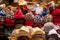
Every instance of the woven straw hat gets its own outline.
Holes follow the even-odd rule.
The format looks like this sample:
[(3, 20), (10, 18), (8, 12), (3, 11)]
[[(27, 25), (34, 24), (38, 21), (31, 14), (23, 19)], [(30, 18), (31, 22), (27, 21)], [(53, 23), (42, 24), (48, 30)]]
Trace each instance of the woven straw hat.
[(29, 33), (29, 29), (27, 27), (23, 26), (19, 29), (15, 29), (12, 33), (13, 34), (9, 36), (13, 37), (12, 36), (16, 38), (17, 39), (19, 39), (21, 37), (26, 37), (30, 39), (31, 37), (31, 35)]
[(1, 4), (0, 7), (5, 8), (7, 6), (5, 4)]
[(26, 5), (28, 3), (24, 0), (19, 0), (19, 5)]
[[(45, 40), (45, 32), (42, 30), (38, 28), (36, 28), (31, 35), (32, 35), (32, 36), (31, 40)], [(39, 30), (38, 31), (38, 29), (39, 29)]]
[(39, 34), (43, 34), (41, 35), (45, 34), (45, 32), (37, 27), (38, 28), (35, 28), (33, 32), (32, 31), (31, 35)]

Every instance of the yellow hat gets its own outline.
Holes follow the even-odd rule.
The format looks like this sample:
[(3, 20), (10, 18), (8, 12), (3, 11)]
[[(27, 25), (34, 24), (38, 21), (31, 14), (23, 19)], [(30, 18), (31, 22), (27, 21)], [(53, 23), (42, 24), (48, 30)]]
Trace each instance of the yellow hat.
[(27, 3), (27, 2), (23, 0), (19, 0), (19, 5), (26, 5)]
[(23, 36), (27, 36), (25, 37), (31, 38), (31, 35), (27, 32), (23, 30), (20, 30), (19, 34), (15, 35), (15, 37), (18, 37), (16, 38)]
[(6, 6), (6, 4), (1, 4), (0, 7), (5, 8)]
[(10, 5), (8, 6), (7, 7), (7, 8), (11, 8), (14, 7)]
[(42, 30), (38, 28), (34, 28), (36, 29), (31, 33), (31, 35), (38, 34), (44, 34), (46, 33)]
[(11, 35), (7, 38), (17, 40), (18, 38), (24, 36), (22, 37), (26, 37), (30, 39), (31, 37), (31, 35), (27, 32), (23, 30), (17, 30), (19, 31), (18, 34), (12, 35)]

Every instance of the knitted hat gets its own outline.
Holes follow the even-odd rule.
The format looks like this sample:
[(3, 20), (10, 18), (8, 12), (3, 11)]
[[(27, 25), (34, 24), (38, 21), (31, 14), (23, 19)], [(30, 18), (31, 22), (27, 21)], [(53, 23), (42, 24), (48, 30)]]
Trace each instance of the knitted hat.
[(39, 15), (36, 15), (34, 18), (34, 22), (37, 23), (43, 23), (43, 19), (45, 19)]
[(34, 16), (32, 12), (30, 12), (26, 14), (25, 19), (28, 20), (33, 20), (34, 18)]
[(52, 15), (48, 14), (44, 17), (44, 21), (45, 23), (48, 22), (52, 22), (52, 19), (53, 21)]
[(1, 15), (4, 19), (6, 16), (6, 14), (4, 10), (2, 10), (4, 9), (0, 7), (0, 17)]
[(26, 17), (25, 16), (21, 10), (20, 8), (16, 9), (18, 10), (14, 16), (16, 19), (22, 18)]

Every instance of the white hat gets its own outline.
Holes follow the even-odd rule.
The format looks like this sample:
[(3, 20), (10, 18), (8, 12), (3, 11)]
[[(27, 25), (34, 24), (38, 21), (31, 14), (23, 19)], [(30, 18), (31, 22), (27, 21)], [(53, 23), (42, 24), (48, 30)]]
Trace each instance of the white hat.
[(55, 25), (51, 22), (48, 22), (44, 24), (44, 27), (53, 26)]
[(19, 29), (22, 30), (23, 30), (29, 33), (29, 28), (24, 26), (23, 26)]
[(48, 35), (57, 34), (59, 33), (55, 32), (57, 31), (53, 29), (49, 31)]
[(55, 30), (59, 29), (59, 26), (54, 25), (52, 22), (48, 22), (44, 24), (44, 27), (52, 27), (50, 26), (54, 27)]
[(12, 31), (12, 35), (20, 34), (19, 33), (20, 29), (15, 29)]
[(59, 38), (60, 38), (60, 34), (57, 34)]

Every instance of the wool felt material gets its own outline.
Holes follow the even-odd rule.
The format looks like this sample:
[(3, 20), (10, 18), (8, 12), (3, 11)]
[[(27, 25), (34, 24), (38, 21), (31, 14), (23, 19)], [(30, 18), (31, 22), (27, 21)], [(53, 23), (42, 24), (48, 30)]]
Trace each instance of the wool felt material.
[(21, 10), (20, 8), (16, 9), (19, 10), (15, 13), (14, 18), (19, 19), (26, 17), (25, 16)]
[(54, 10), (52, 14), (53, 14), (53, 20), (54, 18), (53, 23), (60, 26), (60, 9), (55, 9), (57, 10)]
[(5, 21), (5, 26), (15, 26), (15, 20), (14, 19), (6, 18)]
[(26, 20), (25, 23), (25, 25), (29, 26), (33, 26), (34, 25), (34, 21)]
[(25, 19), (23, 18), (19, 19), (15, 19), (15, 24), (23, 24), (24, 26), (25, 22)]

